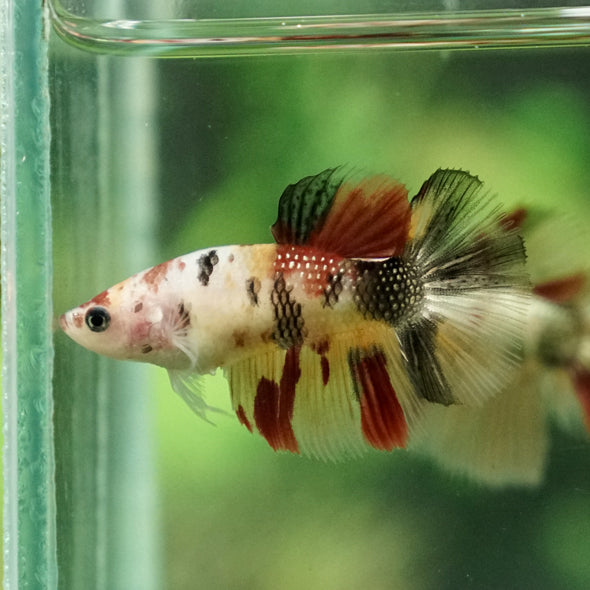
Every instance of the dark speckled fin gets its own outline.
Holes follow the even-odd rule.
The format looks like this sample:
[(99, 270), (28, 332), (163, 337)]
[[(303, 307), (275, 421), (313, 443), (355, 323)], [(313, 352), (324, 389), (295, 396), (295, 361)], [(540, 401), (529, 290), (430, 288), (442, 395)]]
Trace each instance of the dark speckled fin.
[(525, 264), (525, 252), (522, 239), (507, 222), (507, 217), (494, 197), (483, 190), (483, 184), (478, 178), (460, 170), (437, 170), (424, 184), (412, 203), (412, 219), (409, 242), (403, 257), (421, 279), (423, 295), (422, 310), (401, 327), (398, 334), (411, 381), (424, 399), (442, 405), (458, 404), (479, 406), (505, 386), (522, 361), (525, 337), (525, 321), (530, 302), (530, 286)]
[(315, 176), (305, 178), (285, 190), (280, 200), (277, 222), (270, 228), (278, 244), (307, 245), (348, 258), (385, 258), (401, 254), (406, 243), (410, 222), (410, 208), (406, 189), (402, 184), (386, 176), (371, 176), (356, 181), (346, 177), (341, 168), (326, 170)]

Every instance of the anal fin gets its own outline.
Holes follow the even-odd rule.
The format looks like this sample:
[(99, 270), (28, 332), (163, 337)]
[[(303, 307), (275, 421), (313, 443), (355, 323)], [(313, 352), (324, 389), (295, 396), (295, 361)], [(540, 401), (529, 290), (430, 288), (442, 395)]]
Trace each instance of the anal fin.
[(292, 426), (292, 421), (296, 387), (301, 375), (300, 359), (300, 347), (292, 347), (286, 351), (281, 375), (279, 380), (262, 376), (258, 382), (254, 402), (254, 420), (261, 434), (274, 450), (287, 450), (295, 453), (299, 452), (298, 445)]
[(420, 413), (421, 405), (407, 377), (394, 332), (389, 327), (376, 325), (362, 334), (350, 333), (288, 350), (270, 348), (264, 353), (239, 361), (227, 368), (233, 406), (240, 422), (253, 432), (257, 431), (276, 450), (285, 450), (333, 460), (357, 455), (370, 448), (386, 450), (405, 446)]

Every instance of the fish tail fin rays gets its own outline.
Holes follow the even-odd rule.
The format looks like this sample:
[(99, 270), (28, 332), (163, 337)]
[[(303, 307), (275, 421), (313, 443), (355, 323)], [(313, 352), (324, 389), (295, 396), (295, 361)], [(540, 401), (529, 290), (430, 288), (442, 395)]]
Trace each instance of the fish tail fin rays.
[(412, 215), (409, 241), (403, 257), (414, 266), (422, 280), (424, 299), (421, 311), (399, 328), (398, 333), (409, 376), (415, 388), (426, 400), (444, 405), (461, 404), (476, 406), (495, 394), (506, 384), (515, 368), (522, 362), (527, 310), (530, 303), (530, 287), (525, 265), (525, 251), (522, 239), (505, 221), (505, 216), (494, 198), (483, 191), (482, 183), (478, 178), (460, 170), (438, 170), (427, 180), (411, 203)]
[(418, 436), (414, 438), (412, 448), (431, 457), (446, 470), (481, 484), (493, 487), (522, 486), (534, 486), (540, 483), (544, 475), (547, 458), (548, 442), (546, 411), (542, 397), (537, 389), (536, 366), (530, 365), (522, 370), (511, 384), (479, 407), (429, 405), (424, 412), (422, 427)]
[(379, 175), (356, 179), (341, 168), (332, 168), (288, 186), (280, 199), (277, 219), (271, 230), (277, 243), (282, 244), (309, 246), (348, 258), (383, 258), (401, 254), (406, 242), (410, 224), (410, 208), (407, 191), (403, 184), (387, 176)]
[(389, 329), (375, 329), (361, 335), (351, 334), (284, 350), (276, 349), (239, 361), (226, 369), (230, 385), (233, 407), (241, 423), (252, 432), (261, 434), (273, 449), (290, 451), (328, 460), (337, 460), (349, 456), (356, 456), (371, 448), (386, 450), (405, 447), (421, 411), (421, 407), (405, 374), (399, 348)]

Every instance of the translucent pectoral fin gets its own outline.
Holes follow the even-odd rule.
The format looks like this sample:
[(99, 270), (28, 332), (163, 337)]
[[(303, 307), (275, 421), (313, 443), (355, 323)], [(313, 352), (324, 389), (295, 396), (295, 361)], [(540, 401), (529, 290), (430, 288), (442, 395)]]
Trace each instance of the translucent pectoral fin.
[(168, 373), (172, 387), (181, 397), (187, 404), (198, 416), (211, 424), (214, 424), (208, 417), (208, 412), (223, 414), (228, 414), (224, 410), (209, 405), (204, 398), (202, 383), (202, 376), (191, 370), (169, 370)]

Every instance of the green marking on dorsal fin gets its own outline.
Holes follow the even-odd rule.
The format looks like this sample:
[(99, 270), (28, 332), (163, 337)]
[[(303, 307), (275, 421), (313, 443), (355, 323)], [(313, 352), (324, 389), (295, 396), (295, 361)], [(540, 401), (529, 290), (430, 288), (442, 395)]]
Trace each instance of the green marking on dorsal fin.
[(312, 177), (307, 177), (286, 189), (280, 199), (277, 220), (271, 229), (276, 241), (281, 244), (302, 245), (310, 246), (348, 258), (386, 258), (402, 254), (408, 237), (411, 213), (406, 189), (402, 184), (386, 176), (370, 176), (358, 179), (348, 178), (341, 168), (332, 168)]
[(322, 224), (331, 207), (334, 198), (343, 181), (343, 175), (340, 168), (330, 168), (314, 176), (308, 176), (286, 188), (280, 198), (277, 219), (271, 230), (276, 241), (280, 244), (302, 245), (306, 244), (312, 231)]

